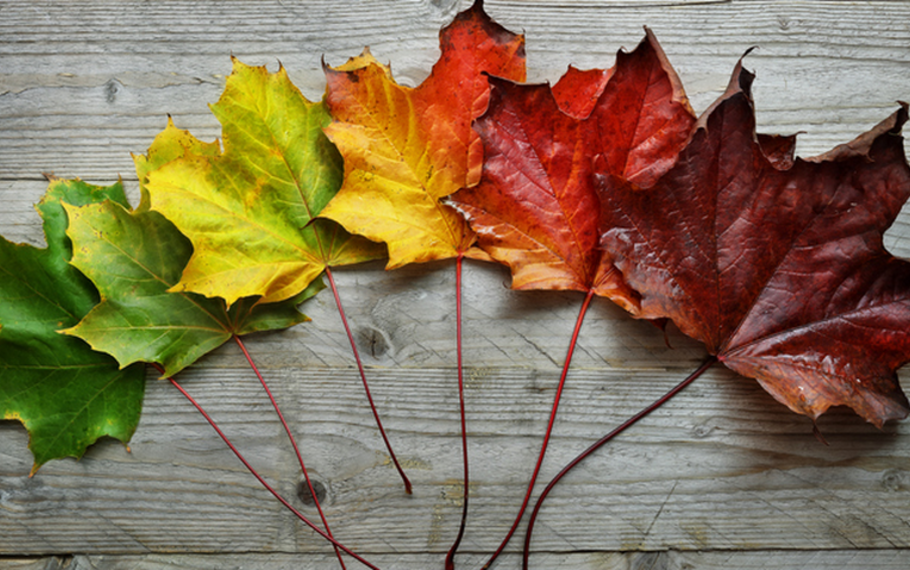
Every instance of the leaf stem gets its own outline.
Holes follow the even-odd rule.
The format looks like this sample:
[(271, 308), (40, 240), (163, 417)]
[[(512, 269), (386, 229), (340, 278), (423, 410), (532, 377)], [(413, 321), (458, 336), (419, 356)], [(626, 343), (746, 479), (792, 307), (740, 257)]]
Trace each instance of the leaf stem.
[(359, 372), (369, 405), (382, 438), (389, 453), (390, 457), (402, 480), (407, 494), (412, 494), (412, 485), (399, 462), (395, 454), (385, 431), (370, 391), (361, 359), (341, 301), (331, 269), (326, 267), (325, 272), (331, 289), (334, 296), (341, 320), (350, 343), (351, 347)]
[(707, 358), (699, 367), (686, 378), (654, 402), (634, 415), (589, 447), (570, 462), (550, 481), (541, 494), (537, 501), (530, 517), (525, 537), (522, 562), (522, 570), (528, 570), (530, 542), (535, 521), (543, 502), (553, 488), (565, 475), (586, 458), (606, 443), (670, 400), (700, 376), (717, 361), (717, 357), (712, 355)]
[[(381, 570), (336, 540), (313, 523), (295, 508), (270, 485), (264, 479), (252, 466), (196, 400), (172, 377), (167, 378), (196, 409), (206, 420), (240, 461), (260, 483), (270, 493), (284, 506), (305, 524), (322, 537), (372, 570)], [(163, 374), (163, 370), (158, 364), (153, 365)]]
[[(296, 455), (307, 485), (313, 499), (316, 508), (327, 534), (333, 536), (328, 523), (327, 519), (321, 506), (307, 470), (296, 440), (278, 404), (266, 382), (251, 357), (244, 344), (238, 335), (234, 334), (232, 336), (242, 351), (247, 361), (259, 380), (269, 399), (288, 437)], [(336, 545), (334, 548), (342, 570), (347, 570), (340, 551)]]
[(555, 395), (547, 426), (539, 454), (520, 509), (511, 527), (498, 548), (482, 568), (483, 570), (487, 570), (503, 551), (511, 539), (520, 523), (529, 503), (538, 476), (543, 462), (554, 425), (562, 393), (582, 325), (588, 309), (594, 296), (594, 290), (589, 290), (579, 311)]
[(464, 252), (459, 252), (456, 261), (456, 334), (457, 370), (462, 448), (464, 474), (463, 505), (459, 530), (456, 538), (445, 558), (445, 570), (454, 570), (454, 556), (464, 535), (468, 510), (469, 490), (469, 475), (465, 404), (463, 374), (462, 347), (462, 271)]

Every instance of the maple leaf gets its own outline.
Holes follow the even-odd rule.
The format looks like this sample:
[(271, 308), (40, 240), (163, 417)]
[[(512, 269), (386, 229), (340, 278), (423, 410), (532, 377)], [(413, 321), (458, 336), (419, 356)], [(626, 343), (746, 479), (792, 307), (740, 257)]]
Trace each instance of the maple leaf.
[(224, 298), (229, 306), (242, 297), (262, 296), (261, 303), (282, 301), (299, 295), (327, 266), (351, 264), (383, 257), (384, 247), (350, 235), (335, 222), (315, 217), (340, 187), (342, 172), (341, 158), (321, 130), (331, 121), (323, 103), (310, 103), (289, 80), (283, 66), (272, 75), (263, 67), (250, 67), (233, 58), (233, 69), (220, 100), (210, 107), (223, 126), (223, 151), (169, 125), (156, 139), (146, 157), (136, 157), (136, 168), (153, 210), (161, 213), (192, 241), (194, 252), (173, 291), (184, 290)]
[(82, 338), (96, 350), (111, 354), (124, 366), (134, 362), (158, 363), (164, 366), (163, 376), (172, 376), (236, 335), (289, 327), (308, 320), (295, 307), (324, 287), (321, 281), (315, 281), (299, 295), (279, 303), (261, 304), (258, 298), (241, 298), (228, 309), (224, 301), (186, 292), (168, 292), (179, 280), (183, 269), (193, 251), (192, 244), (168, 221), (155, 211), (130, 211), (118, 203), (106, 201), (77, 208), (66, 207), (70, 222), (67, 232), (73, 243), (74, 253), (71, 263), (92, 280), (101, 294), (101, 302), (75, 326), (61, 332)]
[(327, 87), (326, 100), (335, 122), (324, 129), (344, 157), (345, 170), (343, 187), (320, 215), (336, 220), (353, 233), (389, 244), (389, 270), (409, 263), (454, 257), (460, 253), (485, 258), (479, 250), (470, 249), (476, 238), (461, 215), (438, 200), (478, 181), (483, 160), (481, 143), (470, 122), (485, 110), (490, 92), (486, 73), (524, 81), (524, 36), (515, 35), (492, 21), (478, 2), (460, 14), (440, 34), (441, 56), (427, 79), (415, 89), (396, 84), (389, 68), (375, 60), (368, 50), (337, 68), (326, 67)]
[(641, 294), (640, 318), (670, 317), (685, 334), (704, 342), (709, 352), (736, 372), (754, 378), (781, 403), (814, 419), (832, 405), (847, 405), (873, 424), (908, 415), (908, 402), (898, 384), (895, 370), (910, 359), (910, 263), (892, 257), (883, 247), (882, 236), (910, 194), (910, 174), (898, 132), (907, 119), (907, 105), (855, 141), (813, 159), (790, 159), (792, 142), (757, 138), (750, 91), (753, 75), (738, 65), (728, 90), (699, 120), (698, 128), (676, 165), (650, 189), (640, 189), (612, 175), (599, 178), (603, 208), (603, 244), (630, 285)]
[(469, 218), (480, 245), (495, 259), (511, 267), (513, 289), (564, 289), (590, 291), (610, 298), (631, 311), (636, 311), (638, 298), (599, 247), (600, 205), (593, 178), (594, 171), (607, 172), (647, 184), (670, 166), (687, 139), (695, 119), (679, 81), (651, 31), (632, 53), (618, 52), (615, 68), (582, 72), (571, 68), (552, 90), (548, 85), (525, 85), (494, 78), (489, 110), (474, 123), (484, 144), (485, 162), (480, 185), (460, 190), (448, 200)]
[(121, 369), (109, 356), (94, 351), (82, 340), (58, 334), (59, 329), (74, 325), (98, 303), (98, 293), (89, 281), (68, 263), (73, 248), (65, 233), (67, 218), (62, 203), (81, 205), (109, 199), (124, 203), (126, 199), (120, 182), (108, 187), (93, 186), (78, 180), (69, 181), (54, 179), (37, 208), (43, 219), (47, 246), (44, 250), (23, 244), (13, 244), (0, 237), (0, 397), (0, 418), (22, 421), (30, 436), (29, 446), (34, 456), (33, 474), (47, 461), (68, 456), (80, 458), (88, 446), (104, 435), (127, 443), (138, 425), (144, 391), (144, 366), (132, 366)]

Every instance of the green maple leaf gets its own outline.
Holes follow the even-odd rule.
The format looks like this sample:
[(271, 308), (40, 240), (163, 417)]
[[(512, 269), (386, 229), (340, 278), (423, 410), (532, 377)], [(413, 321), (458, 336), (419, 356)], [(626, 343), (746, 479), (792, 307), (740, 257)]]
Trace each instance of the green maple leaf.
[(226, 300), (229, 306), (242, 297), (259, 296), (268, 304), (297, 296), (328, 266), (352, 264), (385, 256), (385, 247), (351, 235), (334, 221), (315, 218), (335, 194), (342, 182), (342, 159), (321, 130), (332, 121), (323, 103), (309, 103), (289, 80), (283, 68), (271, 75), (264, 67), (249, 67), (236, 60), (220, 100), (210, 107), (223, 126), (223, 153), (170, 126), (154, 143), (147, 157), (137, 157), (137, 168), (152, 209), (161, 213), (192, 241), (194, 251), (179, 281), (171, 291), (189, 291)]
[(111, 354), (124, 366), (137, 361), (161, 363), (165, 376), (172, 376), (235, 335), (288, 327), (309, 320), (295, 307), (324, 287), (321, 281), (315, 281), (300, 294), (280, 303), (264, 304), (253, 298), (241, 298), (228, 309), (224, 301), (186, 292), (167, 292), (179, 281), (181, 272), (193, 251), (192, 245), (172, 224), (157, 212), (125, 209), (121, 203), (108, 201), (81, 207), (66, 207), (71, 222), (67, 232), (73, 243), (74, 253), (72, 263), (94, 282), (101, 294), (101, 302), (77, 325), (62, 332), (80, 337), (97, 350)]
[(37, 208), (43, 219), (47, 248), (41, 249), (0, 239), (0, 411), (3, 419), (19, 420), (27, 429), (34, 458), (33, 473), (49, 460), (68, 456), (80, 458), (88, 446), (103, 436), (111, 436), (125, 443), (129, 441), (138, 423), (144, 391), (145, 372), (143, 366), (131, 366), (121, 370), (112, 358), (94, 351), (84, 341), (57, 333), (61, 329), (75, 324), (98, 303), (98, 293), (90, 282), (67, 262), (73, 253), (70, 241), (65, 234), (67, 219), (63, 204), (85, 205), (107, 199), (126, 204), (121, 183), (106, 187), (93, 186), (80, 181), (53, 180)]

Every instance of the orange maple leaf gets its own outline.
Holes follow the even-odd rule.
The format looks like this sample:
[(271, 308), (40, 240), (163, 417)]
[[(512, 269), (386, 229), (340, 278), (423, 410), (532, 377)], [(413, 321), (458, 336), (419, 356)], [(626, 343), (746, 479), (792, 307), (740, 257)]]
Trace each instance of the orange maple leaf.
[(337, 68), (327, 67), (327, 103), (335, 122), (324, 130), (345, 158), (344, 185), (320, 215), (341, 223), (348, 231), (388, 244), (390, 257), (387, 268), (463, 255), (487, 259), (474, 245), (475, 236), (461, 215), (438, 200), (480, 180), (483, 148), (470, 123), (485, 111), (490, 93), (486, 73), (519, 81), (525, 80), (524, 39), (494, 23), (482, 9), (482, 2), (476, 2), (470, 9), (457, 15), (454, 21), (440, 32), (441, 56), (427, 79), (416, 89), (400, 85), (393, 79), (389, 67), (378, 62), (368, 50)]

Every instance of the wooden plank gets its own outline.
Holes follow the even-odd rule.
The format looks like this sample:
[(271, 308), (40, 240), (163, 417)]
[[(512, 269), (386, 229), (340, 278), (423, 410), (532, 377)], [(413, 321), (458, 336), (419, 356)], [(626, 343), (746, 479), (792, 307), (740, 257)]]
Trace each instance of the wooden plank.
[[(605, 568), (904, 568), (903, 550), (910, 547), (910, 428), (899, 422), (879, 431), (844, 410), (834, 410), (818, 422), (830, 445), (817, 443), (808, 420), (786, 411), (752, 382), (718, 368), (577, 470), (555, 492), (542, 513), (533, 544), (538, 567)], [(367, 44), (406, 84), (419, 84), (437, 56), (437, 31), (467, 2), (256, 2), (87, 0), (79, 3), (5, 0), (0, 8), (0, 233), (15, 241), (42, 244), (40, 221), (31, 208), (44, 191), (43, 171), (108, 183), (122, 174), (135, 201), (130, 152), (143, 153), (169, 114), (204, 140), (218, 137), (219, 127), (205, 106), (220, 94), (231, 53), (250, 64), (284, 64), (307, 97), (318, 98), (324, 85), (319, 58), (337, 65)], [(440, 263), (385, 272), (376, 264), (338, 271), (337, 278), (389, 432), (416, 485), (415, 496), (404, 496), (365, 405), (334, 303), (323, 294), (304, 307), (314, 321), (284, 332), (253, 337), (248, 343), (300, 435), (308, 464), (327, 489), (328, 514), (339, 537), (386, 568), (434, 568), (453, 539), (461, 509), (451, 263)], [(27, 438), (19, 425), (0, 421), (0, 555), (39, 558), (0, 559), (0, 567), (151, 568), (209, 566), (324, 568), (334, 565), (330, 549), (267, 496), (168, 384), (150, 380), (143, 419), (129, 452), (109, 440), (93, 447), (82, 461), (52, 461), (30, 480)], [(810, 156), (851, 138), (894, 111), (896, 100), (910, 98), (910, 2), (557, 3), (487, 1), (488, 12), (505, 26), (527, 33), (530, 79), (555, 80), (570, 62), (581, 67), (609, 67), (619, 46), (635, 46), (646, 24), (655, 30), (699, 111), (721, 92), (736, 61), (750, 45), (761, 46), (745, 61), (758, 73), (755, 90), (760, 128), (769, 132), (803, 132), (799, 152)], [(473, 496), (461, 563), (478, 566), (510, 525), (536, 454), (567, 342), (582, 297), (574, 293), (512, 293), (502, 268), (470, 262), (465, 273), (465, 348)], [(599, 301), (586, 320), (542, 480), (600, 435), (682, 379), (704, 356), (700, 346), (671, 329), (667, 335)], [(299, 478), (289, 447), (238, 350), (228, 345), (181, 376), (186, 386), (206, 404), (265, 475), (293, 498)], [(910, 213), (904, 213), (886, 239), (893, 252), (910, 257)], [(500, 567), (519, 567), (513, 554)], [(77, 552), (74, 558), (42, 558)]]
[[(558, 486), (544, 510), (533, 544), (542, 551), (704, 549), (907, 548), (910, 544), (906, 515), (910, 502), (906, 492), (910, 457), (906, 424), (887, 425), (884, 434), (841, 409), (818, 421), (831, 446), (825, 447), (812, 436), (811, 423), (778, 405), (754, 383), (717, 368), (669, 405), (586, 463)], [(37, 554), (67, 552), (141, 553), (148, 551), (325, 551), (325, 547), (262, 491), (193, 411), (166, 382), (150, 382), (142, 421), (128, 455), (118, 443), (97, 444), (81, 462), (56, 461), (28, 480), (30, 460), (20, 428), (4, 424), (0, 446), (3, 461), (0, 551)], [(415, 495), (407, 498), (388, 462), (352, 370), (319, 369), (272, 362), (264, 358), (265, 371), (296, 430), (315, 477), (329, 489), (327, 508), (337, 534), (363, 551), (444, 552), (453, 536), (460, 510), (456, 396), (453, 370), (376, 368), (369, 372), (391, 436), (415, 483)], [(489, 552), (515, 512), (539, 442), (555, 382), (553, 371), (510, 369), (469, 369), (468, 397), (473, 500), (465, 551)], [(684, 371), (576, 370), (572, 374), (542, 481), (599, 435), (662, 394)], [(183, 381), (283, 493), (293, 494), (298, 477), (290, 451), (251, 373), (216, 365), (205, 366), (182, 374)]]
[[(217, 99), (224, 76), (230, 71), (229, 53), (250, 64), (284, 64), (307, 96), (318, 99), (324, 86), (319, 59), (338, 65), (368, 44), (379, 59), (390, 62), (402, 83), (418, 84), (438, 56), (436, 32), (456, 12), (453, 5), (361, 3), (356, 10), (342, 2), (313, 2), (304, 10), (272, 2), (188, 2), (154, 3), (109, 1), (91, 3), (76, 11), (71, 5), (10, 0), (3, 5), (0, 52), (4, 67), (0, 85), (4, 112), (0, 114), (0, 179), (37, 179), (42, 171), (103, 181), (132, 175), (129, 152), (143, 152), (170, 113), (181, 127), (192, 129), (200, 137), (215, 138), (219, 129), (204, 105)], [(910, 19), (910, 9), (905, 2), (863, 2), (846, 6), (838, 2), (739, 2), (709, 5), (632, 7), (489, 4), (488, 11), (505, 25), (527, 33), (530, 80), (556, 79), (570, 63), (583, 67), (609, 67), (619, 46), (633, 47), (642, 37), (642, 25), (652, 26), (681, 75), (697, 110), (702, 110), (721, 92), (738, 57), (752, 45), (760, 46), (746, 61), (758, 74), (755, 90), (760, 127), (769, 131), (787, 133), (802, 131), (800, 153), (814, 155), (863, 131), (894, 110), (896, 100), (907, 97), (908, 31), (903, 23)]]
[[(539, 554), (531, 560), (532, 568), (571, 568), (577, 570), (728, 570), (732, 568), (739, 570), (829, 570), (833, 568), (854, 568), (866, 570), (905, 570), (907, 553), (891, 550), (793, 552), (785, 551), (729, 552), (664, 552)], [(6, 560), (0, 561), (0, 567), (10, 570), (172, 570), (199, 570), (215, 568), (243, 568), (247, 570), (321, 570), (338, 564), (331, 555), (304, 557), (292, 554), (250, 554), (238, 553), (229, 555), (203, 555), (191, 556), (160, 554), (129, 556), (94, 556), (78, 555), (70, 557)], [(426, 555), (383, 555), (372, 557), (372, 561), (384, 568), (400, 570), (422, 570), (438, 566), (438, 557)], [(485, 562), (481, 556), (465, 554), (457, 560), (467, 567), (477, 567)], [(518, 556), (508, 554), (503, 556), (499, 567), (508, 568), (519, 567)]]

